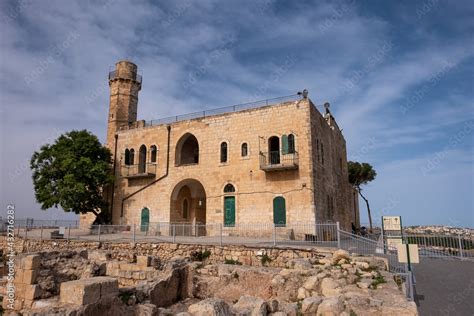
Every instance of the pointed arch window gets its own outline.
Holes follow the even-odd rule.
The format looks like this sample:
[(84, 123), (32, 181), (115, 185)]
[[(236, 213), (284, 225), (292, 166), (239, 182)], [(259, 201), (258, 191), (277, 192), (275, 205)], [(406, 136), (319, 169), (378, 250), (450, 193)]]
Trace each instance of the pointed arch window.
[(153, 144), (150, 148), (150, 162), (152, 163), (156, 163), (157, 159), (157, 147), (154, 145)]
[(146, 169), (146, 160), (147, 150), (145, 145), (141, 145), (139, 152), (138, 172), (141, 173), (145, 173)]
[(130, 165), (130, 150), (128, 149), (125, 150), (125, 155), (124, 159), (125, 161), (124, 160), (125, 165)]
[(134, 165), (134, 162), (135, 152), (133, 148), (131, 149), (130, 150), (129, 161), (129, 165)]
[(241, 156), (243, 157), (247, 157), (248, 155), (248, 145), (247, 143), (243, 143), (241, 147)]
[(228, 160), (228, 147), (226, 142), (222, 142), (220, 148), (220, 162), (222, 163), (226, 163)]
[(293, 134), (289, 134), (287, 139), (288, 145), (288, 153), (291, 154), (295, 153), (295, 136)]

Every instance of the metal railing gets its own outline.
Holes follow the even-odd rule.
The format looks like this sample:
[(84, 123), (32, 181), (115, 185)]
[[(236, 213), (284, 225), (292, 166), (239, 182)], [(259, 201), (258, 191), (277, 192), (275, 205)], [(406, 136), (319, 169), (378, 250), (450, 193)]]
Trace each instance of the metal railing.
[(155, 163), (146, 163), (144, 164), (122, 165), (121, 166), (121, 176), (125, 177), (138, 176), (147, 176), (154, 175), (156, 174), (157, 164)]
[(288, 223), (284, 225), (277, 225), (270, 223), (241, 223), (230, 226), (218, 223), (208, 224), (178, 222), (174, 223), (164, 222), (158, 222), (145, 225), (134, 224), (130, 225), (93, 225), (89, 227), (74, 226), (70, 225), (53, 227), (49, 226), (32, 227), (25, 225), (16, 225), (15, 232), (17, 236), (28, 239), (38, 239), (43, 240), (54, 239), (83, 240), (107, 242), (161, 242), (211, 244), (223, 245), (228, 244), (272, 246), (280, 245), (285, 246), (310, 245), (334, 247), (338, 247), (338, 223), (317, 224), (297, 223)]
[(271, 99), (267, 99), (258, 101), (240, 104), (218, 108), (209, 110), (205, 110), (181, 115), (168, 117), (155, 120), (147, 121), (145, 122), (145, 126), (154, 126), (164, 124), (168, 124), (186, 120), (196, 119), (216, 115), (241, 111), (258, 108), (270, 105), (293, 101), (296, 101), (302, 99), (302, 96), (298, 95), (290, 95)]
[(280, 151), (271, 151), (269, 152), (260, 152), (260, 168), (263, 170), (289, 168), (294, 169), (292, 168), (297, 168), (299, 163), (299, 158), (297, 150), (292, 153), (284, 153)]
[(141, 84), (142, 82), (142, 76), (135, 72), (129, 73), (126, 74), (128, 75), (124, 75), (124, 73), (120, 73), (120, 74), (115, 70), (110, 72), (109, 73), (108, 78), (109, 80), (120, 79), (125, 79), (134, 80)]
[[(73, 228), (78, 228), (80, 223), (79, 220), (49, 220), (39, 219), (28, 218), (24, 219), (15, 219), (15, 227), (26, 227), (29, 229), (34, 229), (42, 227), (47, 228), (49, 227), (54, 228), (62, 226), (67, 227), (71, 226)], [(6, 227), (6, 222), (0, 217), (0, 231), (5, 231)]]
[(403, 239), (410, 244), (417, 244), (419, 249), (419, 255), (422, 257), (455, 257), (463, 259), (474, 259), (474, 241), (472, 236), (450, 235), (419, 234), (418, 234), (403, 235)]

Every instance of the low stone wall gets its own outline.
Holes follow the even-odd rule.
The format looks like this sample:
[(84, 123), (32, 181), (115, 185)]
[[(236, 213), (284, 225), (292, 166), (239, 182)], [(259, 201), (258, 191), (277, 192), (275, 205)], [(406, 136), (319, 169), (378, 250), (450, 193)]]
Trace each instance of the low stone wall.
[(274, 247), (270, 248), (235, 245), (218, 246), (214, 245), (178, 244), (168, 243), (103, 243), (87, 241), (73, 241), (59, 240), (55, 241), (47, 240), (42, 241), (36, 240), (17, 240), (15, 246), (18, 253), (47, 251), (76, 250), (74, 251), (99, 249), (105, 251), (109, 251), (112, 259), (122, 261), (135, 262), (137, 256), (149, 255), (157, 257), (162, 261), (166, 261), (174, 257), (191, 257), (204, 255), (208, 263), (222, 263), (229, 260), (247, 265), (258, 266), (265, 265), (265, 266), (285, 268), (289, 266), (291, 259), (306, 258), (312, 258), (316, 259), (324, 257), (324, 253), (329, 253), (331, 249), (323, 249), (307, 248), (303, 249)]

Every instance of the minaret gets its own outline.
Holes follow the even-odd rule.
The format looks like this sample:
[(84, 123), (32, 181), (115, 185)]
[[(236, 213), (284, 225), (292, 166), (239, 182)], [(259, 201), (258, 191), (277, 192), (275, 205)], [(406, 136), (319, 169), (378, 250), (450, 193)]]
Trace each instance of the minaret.
[(134, 63), (127, 61), (118, 61), (115, 66), (115, 70), (109, 73), (110, 98), (108, 122), (107, 135), (107, 147), (113, 151), (114, 143), (114, 136), (117, 130), (124, 126), (128, 126), (137, 120), (137, 113), (138, 93), (141, 89), (142, 77), (137, 74), (137, 67)]

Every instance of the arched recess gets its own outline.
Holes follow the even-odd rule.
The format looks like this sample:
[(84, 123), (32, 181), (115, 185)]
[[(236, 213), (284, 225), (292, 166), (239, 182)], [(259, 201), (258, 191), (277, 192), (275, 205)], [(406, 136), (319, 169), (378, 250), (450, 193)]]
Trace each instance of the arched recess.
[(146, 171), (146, 163), (147, 149), (145, 145), (141, 145), (140, 149), (139, 150), (139, 156), (138, 169), (138, 173), (145, 173)]
[[(198, 224), (206, 224), (206, 193), (202, 183), (195, 179), (187, 179), (181, 181), (175, 185), (170, 198), (170, 222), (176, 224), (176, 235), (185, 235), (200, 236), (205, 235), (205, 227)], [(190, 225), (179, 225), (179, 223), (186, 223)]]
[(197, 164), (199, 163), (199, 144), (197, 138), (193, 134), (187, 133), (181, 137), (176, 146), (175, 158), (175, 162), (176, 166), (184, 165)]

